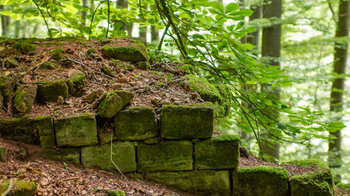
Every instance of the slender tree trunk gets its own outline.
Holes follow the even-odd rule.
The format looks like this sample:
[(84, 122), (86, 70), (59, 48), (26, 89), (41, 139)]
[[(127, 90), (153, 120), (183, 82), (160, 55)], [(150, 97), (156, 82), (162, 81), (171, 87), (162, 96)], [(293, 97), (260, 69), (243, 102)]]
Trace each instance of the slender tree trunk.
[(94, 0), (90, 0), (90, 7), (93, 11), (95, 9), (95, 5)]
[[(280, 64), (279, 60), (281, 47), (281, 24), (276, 24), (271, 26), (263, 28), (262, 43), (262, 57), (272, 57), (268, 63), (271, 65), (279, 66)], [(263, 138), (262, 153), (273, 157), (279, 160), (279, 149), (280, 145), (276, 142), (271, 142), (272, 136), (268, 133), (264, 133)], [(277, 18), (281, 18), (282, 10), (282, 0), (273, 0), (268, 4), (264, 5), (263, 10), (263, 18), (269, 18), (273, 17)], [(269, 84), (262, 84), (262, 91), (270, 94), (273, 98), (278, 99), (280, 93), (278, 87), (273, 87)], [(268, 108), (264, 111), (271, 116), (276, 115), (276, 111), (271, 111), (271, 108)]]
[[(2, 36), (6, 36), (8, 33), (8, 28), (10, 20), (11, 19), (7, 16), (1, 15), (1, 24), (2, 32)], [(4, 6), (0, 5), (0, 10), (3, 10), (4, 8)]]
[(21, 28), (20, 30), (21, 26), (21, 24), (20, 20), (16, 20), (18, 21), (15, 21), (15, 38), (19, 38), (20, 32)]
[[(121, 30), (125, 30), (124, 31), (126, 30), (129, 37), (130, 36), (131, 38), (132, 34), (132, 30), (133, 26), (131, 23), (131, 25), (127, 25), (124, 21), (123, 23), (123, 27), (122, 25)], [(117, 3), (117, 7), (124, 8), (128, 8), (128, 0), (118, 0)]]
[[(247, 43), (249, 43), (253, 45), (258, 49), (259, 47), (260, 29), (257, 29), (257, 30), (249, 34), (248, 33), (247, 39)], [(262, 17), (262, 9), (261, 2), (259, 2), (258, 5), (251, 6), (251, 9), (255, 12), (249, 17), (249, 21), (252, 21), (257, 19), (261, 19)]]
[[(86, 11), (82, 11), (81, 16), (81, 17), (83, 21), (82, 25), (85, 26), (86, 24), (86, 18), (87, 12)], [(83, 0), (83, 7), (86, 8), (88, 7), (88, 0)]]
[[(340, 0), (339, 7), (338, 15), (338, 19), (335, 36), (336, 38), (345, 37), (349, 36), (349, 15), (350, 13), (349, 8), (350, 4), (349, 1)], [(341, 130), (337, 130), (336, 132), (330, 132), (330, 136), (336, 137), (336, 139), (329, 139), (329, 166), (333, 168), (341, 167), (342, 163), (341, 148)], [(338, 77), (333, 81), (331, 89), (331, 93), (330, 110), (334, 112), (339, 112), (339, 113), (343, 111), (343, 97), (344, 85), (345, 77)], [(346, 73), (346, 67), (348, 48), (348, 42), (339, 44), (335, 43), (334, 55), (333, 68), (333, 73), (340, 75)]]
[[(159, 31), (154, 24), (153, 26), (152, 24), (151, 29), (151, 42), (154, 41), (158, 41), (159, 39)], [(151, 6), (150, 8), (152, 11), (156, 11), (156, 10), (155, 6)]]

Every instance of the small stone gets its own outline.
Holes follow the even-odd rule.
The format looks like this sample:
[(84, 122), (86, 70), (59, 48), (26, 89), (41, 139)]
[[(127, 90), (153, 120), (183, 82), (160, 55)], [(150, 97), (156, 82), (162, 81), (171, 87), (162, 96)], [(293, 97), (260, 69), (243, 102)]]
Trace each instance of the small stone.
[(69, 89), (72, 94), (75, 94), (85, 86), (87, 82), (87, 79), (85, 73), (79, 70), (71, 69), (68, 73), (69, 80), (67, 82)]
[(99, 105), (98, 108), (98, 115), (99, 115), (104, 118), (111, 118), (117, 114), (120, 110), (130, 102), (133, 97), (133, 95), (131, 92), (119, 90), (114, 90), (116, 91), (112, 91), (108, 92), (106, 96)]
[(7, 148), (3, 146), (0, 146), (0, 161), (6, 161), (7, 159)]
[(106, 92), (104, 89), (99, 89), (92, 91), (87, 97), (87, 99), (86, 97), (88, 103), (92, 103), (103, 94)]
[(119, 59), (125, 61), (136, 62), (143, 61), (147, 61), (149, 58), (145, 49), (145, 46), (140, 44), (141, 45), (131, 44), (133, 45), (115, 47), (111, 45), (107, 45), (102, 48), (102, 51), (103, 55), (109, 58)]
[(61, 96), (58, 96), (57, 101), (58, 106), (59, 105), (63, 104), (64, 100), (65, 99)]
[(150, 69), (150, 65), (149, 62), (145, 61), (141, 61), (136, 63), (136, 67), (139, 69), (144, 70)]
[(14, 103), (14, 107), (17, 112), (23, 113), (27, 113), (31, 111), (36, 97), (37, 91), (37, 85), (33, 84), (23, 84), (18, 87), (15, 93)]
[(52, 101), (57, 101), (58, 96), (62, 96), (63, 98), (67, 98), (69, 95), (69, 89), (67, 83), (63, 80), (58, 80), (60, 81), (44, 82), (46, 81), (40, 82), (38, 84), (38, 89), (37, 96), (36, 98), (39, 103), (44, 103)]

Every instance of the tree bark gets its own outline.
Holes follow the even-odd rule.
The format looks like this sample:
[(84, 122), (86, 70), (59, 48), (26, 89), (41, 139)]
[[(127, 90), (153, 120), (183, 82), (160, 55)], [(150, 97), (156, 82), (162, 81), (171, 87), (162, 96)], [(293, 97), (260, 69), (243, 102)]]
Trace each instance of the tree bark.
[[(83, 21), (82, 25), (85, 26), (86, 24), (86, 18), (87, 12), (86, 11), (82, 11), (81, 16), (81, 17)], [(83, 7), (86, 8), (88, 7), (88, 1), (87, 0), (83, 0)]]
[[(133, 26), (132, 24), (130, 25), (128, 25), (124, 22), (121, 23), (123, 23), (123, 27), (122, 25), (121, 30), (125, 30), (124, 31), (126, 30), (129, 37), (130, 36), (131, 38), (132, 34), (132, 30)], [(118, 0), (117, 3), (117, 7), (124, 8), (128, 8), (128, 0)]]
[[(1, 24), (2, 32), (2, 36), (6, 36), (8, 33), (8, 27), (10, 22), (10, 18), (7, 16), (1, 15)], [(0, 5), (0, 10), (4, 10), (4, 6), (2, 5)]]
[[(260, 29), (257, 29), (257, 30), (253, 32), (248, 34), (247, 39), (247, 43), (249, 43), (253, 45), (258, 49), (259, 47), (259, 41), (260, 35), (259, 37), (260, 31)], [(255, 12), (249, 17), (249, 21), (252, 21), (257, 19), (261, 19), (262, 17), (262, 8), (261, 3), (260, 1), (258, 5), (251, 6), (251, 9)]]
[[(281, 47), (281, 24), (275, 24), (268, 27), (263, 27), (262, 42), (262, 56), (271, 59), (268, 63), (270, 65), (279, 66), (280, 64), (279, 60)], [(264, 133), (262, 136), (262, 154), (266, 154), (279, 160), (279, 150), (280, 146), (278, 142), (271, 142), (272, 137), (270, 133)], [(273, 0), (268, 4), (263, 5), (263, 17), (268, 19), (273, 17), (276, 18), (281, 18), (282, 10), (282, 0)], [(270, 84), (262, 84), (262, 91), (268, 93), (276, 99), (279, 99), (279, 95), (280, 93), (278, 87), (274, 87)], [(276, 115), (276, 111), (271, 111), (271, 109), (266, 109), (265, 112), (271, 116)]]
[[(341, 0), (339, 4), (338, 19), (335, 36), (336, 38), (347, 37), (349, 34), (349, 24), (350, 20), (349, 15), (350, 13), (349, 8), (350, 4), (349, 1)], [(330, 136), (336, 137), (336, 139), (329, 139), (329, 167), (334, 168), (341, 167), (342, 163), (341, 148), (341, 130), (337, 130), (336, 132), (330, 132)], [(331, 93), (330, 110), (334, 112), (343, 112), (343, 97), (344, 85), (345, 77), (338, 77), (332, 82)], [(334, 51), (333, 72), (338, 75), (346, 73), (346, 67), (348, 48), (348, 42), (339, 44), (335, 43)]]

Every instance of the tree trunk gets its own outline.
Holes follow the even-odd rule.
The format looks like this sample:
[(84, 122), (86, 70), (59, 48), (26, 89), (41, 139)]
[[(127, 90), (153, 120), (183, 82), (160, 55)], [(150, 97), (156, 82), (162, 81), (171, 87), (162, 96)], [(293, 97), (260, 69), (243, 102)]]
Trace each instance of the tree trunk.
[[(271, 26), (263, 28), (262, 43), (262, 57), (273, 57), (268, 61), (269, 65), (279, 66), (280, 64), (279, 59), (280, 55), (281, 43), (281, 24), (276, 24)], [(270, 133), (264, 133), (262, 136), (262, 154), (266, 154), (279, 160), (279, 148), (280, 146), (278, 142), (271, 142), (272, 137)], [(281, 18), (282, 10), (282, 0), (272, 0), (270, 3), (263, 6), (263, 17), (267, 19), (273, 17), (277, 18)], [(279, 99), (279, 95), (280, 93), (278, 87), (273, 87), (269, 84), (262, 84), (262, 91), (268, 93), (276, 99)], [(264, 111), (271, 116), (276, 115), (276, 111), (271, 111), (271, 108)]]
[[(86, 24), (86, 17), (87, 13), (88, 12), (84, 11), (81, 13), (81, 17), (83, 21), (82, 25), (85, 26)], [(86, 8), (88, 7), (88, 1), (87, 0), (83, 0), (83, 7)]]
[[(124, 22), (121, 23), (123, 23), (123, 27), (122, 25), (121, 30), (125, 30), (124, 31), (126, 30), (129, 37), (130, 36), (131, 38), (132, 34), (132, 30), (133, 26), (132, 24), (130, 25), (128, 25)], [(128, 0), (118, 0), (117, 3), (117, 7), (124, 8), (128, 8)]]
[[(11, 19), (7, 16), (1, 15), (1, 24), (2, 32), (2, 36), (6, 36), (8, 33), (8, 28), (10, 20)], [(3, 10), (4, 8), (4, 6), (2, 5), (0, 5), (0, 10)]]
[[(259, 41), (260, 35), (259, 37), (260, 31), (260, 29), (257, 29), (257, 30), (249, 34), (248, 33), (247, 39), (247, 43), (249, 43), (253, 45), (258, 49), (259, 47)], [(252, 21), (256, 19), (261, 19), (262, 15), (262, 9), (261, 2), (259, 2), (258, 5), (251, 6), (251, 9), (255, 12), (249, 17), (249, 21)]]
[[(350, 12), (349, 9), (350, 4), (349, 1), (341, 0), (339, 4), (338, 19), (335, 36), (336, 38), (345, 37), (349, 35), (349, 16)], [(342, 163), (341, 148), (341, 130), (337, 130), (336, 132), (330, 132), (330, 136), (336, 137), (336, 139), (329, 139), (329, 167), (334, 168), (341, 167)], [(343, 97), (344, 85), (345, 77), (338, 77), (333, 81), (331, 89), (331, 93), (330, 110), (334, 112), (342, 112), (343, 108)], [(340, 75), (346, 73), (346, 67), (348, 48), (348, 42), (339, 44), (335, 43), (334, 55), (333, 68), (333, 73)]]

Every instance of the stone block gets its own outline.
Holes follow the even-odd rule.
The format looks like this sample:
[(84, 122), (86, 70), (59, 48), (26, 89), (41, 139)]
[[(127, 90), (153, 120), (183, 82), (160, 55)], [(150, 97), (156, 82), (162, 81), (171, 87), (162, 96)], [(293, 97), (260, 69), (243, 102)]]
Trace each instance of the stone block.
[(202, 171), (180, 172), (167, 172), (147, 173), (145, 177), (148, 179), (158, 183), (164, 184), (171, 187), (187, 192), (191, 193), (195, 195), (212, 196), (223, 196), (227, 195), (227, 196), (231, 195), (230, 186), (230, 178), (229, 171), (212, 171), (206, 170), (208, 171)]
[(308, 172), (301, 175), (295, 175), (291, 177), (290, 182), (291, 196), (332, 196), (334, 193), (334, 186), (332, 176), (330, 169), (326, 168), (322, 168), (314, 171)]
[(138, 171), (144, 172), (153, 171), (172, 171), (189, 170), (193, 170), (193, 157), (192, 153), (193, 153), (192, 143), (188, 141), (168, 141), (155, 145), (145, 145), (145, 144), (137, 146), (138, 167)]
[[(35, 183), (30, 181), (14, 180), (13, 181), (13, 185), (9, 194), (7, 195), (12, 196), (34, 196), (37, 189), (37, 187)], [(0, 184), (0, 194), (2, 195), (8, 188), (10, 184), (10, 180), (6, 180), (1, 183)]]
[(106, 97), (102, 100), (98, 107), (98, 115), (104, 118), (111, 118), (117, 114), (120, 110), (130, 102), (133, 97), (133, 95), (131, 92), (119, 90), (114, 90), (116, 91), (111, 91), (107, 93)]
[(118, 140), (143, 140), (157, 136), (157, 124), (156, 115), (153, 108), (147, 107), (134, 107), (129, 109), (121, 111), (117, 114), (114, 120), (115, 124), (115, 130), (116, 136)]
[(0, 75), (0, 94), (2, 95), (3, 99), (3, 104), (6, 108), (8, 106), (6, 105), (10, 102), (12, 91), (15, 85), (14, 79), (13, 79), (9, 77)]
[(163, 138), (170, 139), (186, 139), (207, 138), (211, 138), (213, 131), (213, 122), (214, 118), (213, 113), (213, 108), (209, 107), (184, 106), (172, 105), (162, 106), (161, 117), (161, 134)]
[[(43, 132), (47, 136), (51, 135), (51, 141), (54, 141), (54, 138), (52, 138), (53, 134), (53, 127), (50, 116), (33, 118), (28, 118), (25, 116), (26, 117), (4, 120), (0, 120), (0, 137), (16, 141), (20, 141), (25, 143), (36, 144), (40, 144), (40, 140), (39, 133)], [(52, 143), (49, 144), (52, 145)]]
[[(82, 150), (82, 164), (86, 167), (92, 167), (96, 166), (102, 169), (113, 170), (117, 170), (116, 165), (123, 172), (136, 172), (136, 164), (135, 149), (133, 144), (129, 142), (115, 142), (112, 147), (113, 154), (112, 158), (113, 162), (111, 160), (111, 148), (110, 144), (99, 146), (84, 147)], [(116, 166), (112, 163), (115, 162)]]
[(57, 98), (60, 96), (64, 98), (67, 98), (69, 95), (69, 90), (68, 86), (64, 80), (58, 80), (60, 81), (44, 82), (46, 81), (40, 82), (38, 83), (38, 87), (37, 94), (36, 98), (39, 103), (44, 103), (48, 102), (57, 101)]
[(102, 48), (102, 51), (103, 55), (109, 58), (118, 59), (125, 61), (137, 62), (142, 61), (147, 61), (149, 58), (145, 49), (145, 46), (140, 44), (130, 44), (132, 45), (124, 46), (118, 46), (116, 47), (111, 45), (107, 45)]
[(77, 165), (80, 164), (80, 157), (81, 149), (79, 148), (61, 148), (57, 149), (44, 149), (42, 152), (43, 156), (46, 158), (59, 161), (72, 163)]
[(240, 195), (249, 196), (272, 196), (270, 195), (279, 196), (289, 196), (289, 189), (288, 184), (289, 174), (287, 170), (283, 168), (279, 167), (261, 166), (255, 166), (257, 167), (243, 168), (239, 168), (238, 171), (233, 173), (233, 195), (242, 196)]
[(85, 113), (81, 115), (69, 117), (66, 117), (58, 119), (54, 119), (55, 128), (57, 145), (60, 146), (68, 146), (72, 147), (87, 146), (94, 145), (98, 144), (97, 134), (97, 130), (95, 117), (90, 114)]
[(201, 141), (195, 144), (195, 161), (197, 169), (233, 169), (238, 167), (239, 161), (239, 136), (222, 135), (211, 139)]

